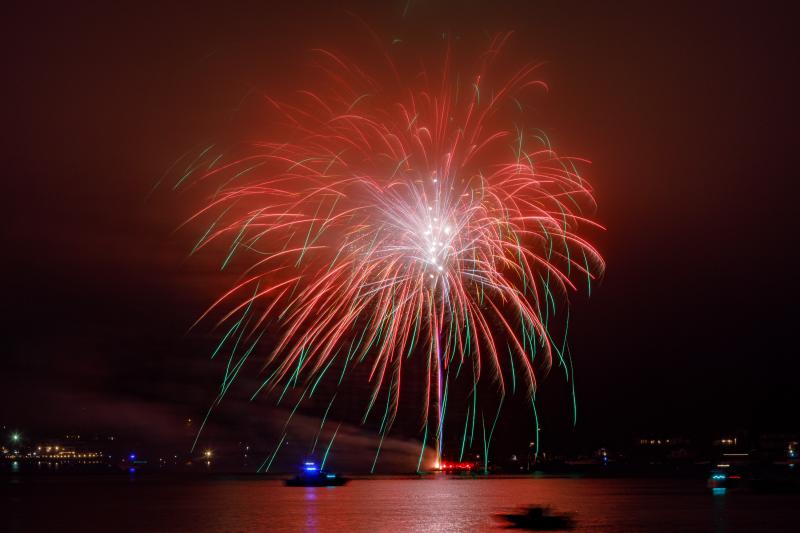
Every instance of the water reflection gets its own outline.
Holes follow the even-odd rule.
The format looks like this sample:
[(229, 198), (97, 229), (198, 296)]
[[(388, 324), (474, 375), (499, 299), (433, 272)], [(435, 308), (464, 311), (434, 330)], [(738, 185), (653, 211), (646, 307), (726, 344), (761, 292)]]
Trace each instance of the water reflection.
[(724, 533), (726, 530), (726, 497), (727, 489), (724, 487), (714, 487), (712, 490), (713, 499), (712, 508), (713, 532), (717, 533)]
[(317, 498), (317, 491), (321, 489), (318, 487), (307, 487), (304, 489), (305, 493), (304, 497), (305, 503), (305, 525), (306, 531), (315, 531), (318, 529), (317, 508), (316, 504)]
[(555, 513), (575, 516), (579, 531), (593, 533), (708, 531), (729, 533), (790, 531), (796, 526), (794, 509), (800, 506), (800, 495), (764, 496), (736, 490), (713, 494), (706, 488), (704, 480), (661, 480), (518, 478), (445, 479), (431, 480), (405, 479), (354, 480), (348, 486), (332, 488), (307, 487), (303, 488), (284, 487), (281, 481), (258, 478), (236, 479), (152, 480), (144, 476), (136, 483), (129, 483), (126, 476), (108, 479), (72, 477), (51, 481), (24, 479), (19, 483), (3, 485), (2, 502), (11, 508), (10, 523), (25, 524), (24, 531), (87, 531), (86, 502), (92, 505), (91, 523), (103, 530), (114, 524), (114, 533), (153, 531), (208, 533), (224, 531), (315, 531), (341, 533), (360, 530), (379, 533), (503, 531), (495, 515), (520, 512), (518, 508), (535, 504), (551, 507)]

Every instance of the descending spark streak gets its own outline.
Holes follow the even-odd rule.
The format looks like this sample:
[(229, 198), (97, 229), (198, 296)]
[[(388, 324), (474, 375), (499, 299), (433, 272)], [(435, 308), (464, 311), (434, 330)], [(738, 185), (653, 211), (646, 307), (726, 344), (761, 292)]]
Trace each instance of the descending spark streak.
[[(512, 393), (523, 383), (532, 402), (536, 386), (535, 358), (546, 370), (555, 351), (569, 378), (572, 370), (567, 349), (553, 342), (549, 326), (555, 314), (556, 297), (574, 289), (573, 276), (592, 282), (605, 269), (601, 256), (579, 232), (586, 226), (598, 226), (590, 219), (595, 206), (591, 188), (579, 174), (573, 159), (558, 156), (540, 129), (525, 133), (523, 100), (531, 89), (545, 85), (532, 77), (536, 65), (527, 65), (498, 84), (492, 62), (509, 37), (506, 33), (496, 37), (469, 76), (472, 91), (462, 90), (448, 55), (439, 84), (429, 74), (408, 76), (415, 84), (398, 87), (396, 81), (385, 85), (338, 55), (321, 49), (319, 66), (327, 77), (319, 91), (299, 91), (297, 102), (287, 103), (267, 98), (284, 123), (273, 141), (258, 142), (247, 155), (225, 163), (208, 148), (180, 175), (179, 187), (193, 175), (196, 183), (221, 180), (208, 204), (189, 220), (212, 220), (193, 252), (222, 244), (223, 268), (241, 267), (244, 277), (201, 316), (218, 315), (218, 324), (236, 323), (219, 346), (233, 338), (258, 341), (266, 330), (272, 331), (263, 369), (268, 374), (258, 391), (306, 387), (300, 399), (311, 396), (341, 351), (339, 385), (349, 367), (369, 361), (369, 380), (373, 388), (363, 420), (367, 418), (380, 393), (385, 393), (387, 402), (381, 422), (381, 442), (395, 420), (399, 404), (403, 361), (427, 352), (427, 382), (422, 403), (426, 441), (429, 427), (436, 441), (437, 461), (441, 455), (451, 366), (471, 362), (473, 384), (461, 445), (472, 443), (477, 413), (477, 385), (487, 365), (503, 396), (510, 371)], [(251, 348), (226, 375), (223, 395), (251, 352)], [(486, 453), (500, 408), (489, 430), (481, 413)]]

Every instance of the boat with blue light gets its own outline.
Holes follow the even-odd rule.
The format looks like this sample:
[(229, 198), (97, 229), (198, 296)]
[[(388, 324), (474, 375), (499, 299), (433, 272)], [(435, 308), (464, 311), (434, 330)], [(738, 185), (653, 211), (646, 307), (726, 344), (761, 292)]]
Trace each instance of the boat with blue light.
[(707, 485), (713, 490), (735, 488), (739, 486), (742, 480), (742, 476), (719, 468), (711, 471)]
[(347, 483), (349, 479), (335, 473), (324, 471), (313, 462), (305, 462), (301, 472), (285, 482), (287, 486), (300, 487), (330, 487), (341, 486)]

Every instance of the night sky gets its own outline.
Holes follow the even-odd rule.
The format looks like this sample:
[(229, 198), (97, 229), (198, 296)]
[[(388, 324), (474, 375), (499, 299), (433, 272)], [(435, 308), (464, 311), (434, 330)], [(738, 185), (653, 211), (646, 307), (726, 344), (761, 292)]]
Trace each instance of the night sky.
[[(152, 187), (177, 158), (220, 137), (260, 132), (257, 93), (281, 94), (296, 88), (311, 47), (352, 47), (358, 23), (347, 12), (355, 13), (384, 39), (424, 40), (448, 31), (464, 42), (483, 43), (492, 32), (513, 29), (512, 54), (521, 60), (545, 61), (539, 76), (551, 85), (535, 124), (548, 132), (560, 151), (592, 160), (586, 174), (597, 191), (598, 219), (608, 230), (593, 237), (608, 264), (607, 273), (588, 301), (584, 290), (574, 296), (571, 329), (578, 397), (578, 425), (573, 429), (563, 380), (554, 373), (543, 384), (544, 430), (551, 446), (570, 448), (624, 442), (648, 432), (706, 435), (738, 429), (797, 430), (800, 364), (795, 343), (797, 298), (797, 86), (791, 75), (797, 60), (792, 16), (761, 4), (737, 9), (730, 3), (654, 7), (643, 1), (590, 6), (559, 2), (413, 2), (398, 1), (319, 7), (303, 1), (174, 6), (133, 4), (6, 8), (3, 19), (2, 215), (2, 370), (0, 374), (0, 424), (45, 433), (78, 428), (119, 433), (181, 449), (189, 448), (193, 433), (184, 420), (201, 418), (216, 391), (221, 368), (208, 360), (214, 337), (201, 331), (185, 334), (189, 326), (228, 282), (209, 261), (187, 257), (197, 234), (175, 229), (198, 204), (192, 196)], [(246, 406), (234, 398), (213, 420), (211, 436), (233, 440), (274, 428), (268, 403)], [(518, 424), (501, 424), (499, 439), (516, 442)], [(253, 391), (243, 380), (241, 396)]]

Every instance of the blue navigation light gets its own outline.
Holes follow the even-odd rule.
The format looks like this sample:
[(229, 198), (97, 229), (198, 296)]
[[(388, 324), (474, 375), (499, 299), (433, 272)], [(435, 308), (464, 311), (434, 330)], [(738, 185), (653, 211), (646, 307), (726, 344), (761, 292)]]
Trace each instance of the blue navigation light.
[(329, 474), (331, 473), (325, 475), (328, 479), (332, 479), (336, 477), (336, 475), (334, 474)]
[(135, 474), (136, 470), (134, 467), (130, 467), (132, 468), (129, 468), (129, 473), (133, 474), (134, 472)]
[(133, 453), (129, 455), (129, 459), (132, 461), (134, 461), (136, 458), (136, 454)]

